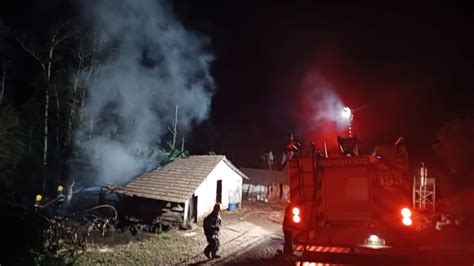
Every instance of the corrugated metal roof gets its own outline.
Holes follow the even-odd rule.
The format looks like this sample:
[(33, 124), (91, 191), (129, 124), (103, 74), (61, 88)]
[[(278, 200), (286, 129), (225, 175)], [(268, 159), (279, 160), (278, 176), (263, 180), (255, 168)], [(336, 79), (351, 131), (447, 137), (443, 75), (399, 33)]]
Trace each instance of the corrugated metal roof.
[(265, 185), (265, 186), (273, 184), (288, 184), (288, 176), (287, 171), (282, 171), (268, 170), (252, 168), (239, 168), (245, 175), (249, 177), (249, 180), (244, 180), (244, 183), (248, 184), (259, 185)]
[(183, 202), (190, 198), (197, 188), (222, 160), (232, 169), (245, 179), (249, 179), (241, 172), (223, 155), (195, 155), (184, 158), (178, 158), (162, 167), (150, 172), (142, 174), (136, 177), (124, 186), (116, 188), (115, 192), (128, 196), (134, 196), (152, 199), (175, 202)]

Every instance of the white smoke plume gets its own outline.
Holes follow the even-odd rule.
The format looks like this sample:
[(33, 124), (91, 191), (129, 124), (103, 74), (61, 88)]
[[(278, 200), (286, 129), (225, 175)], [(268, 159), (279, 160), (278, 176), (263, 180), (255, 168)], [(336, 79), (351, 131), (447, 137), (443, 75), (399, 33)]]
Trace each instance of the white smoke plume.
[(326, 87), (322, 87), (314, 90), (311, 96), (314, 104), (313, 107), (313, 113), (315, 114), (312, 120), (317, 126), (323, 122), (328, 121), (335, 123), (338, 129), (343, 129), (347, 128), (348, 124), (348, 120), (343, 117), (342, 113), (345, 106), (334, 91), (329, 89)]
[(82, 113), (84, 121), (75, 137), (75, 144), (83, 159), (94, 165), (100, 182), (120, 184), (140, 173), (157, 167), (162, 159), (162, 139), (168, 132), (168, 126), (174, 121), (175, 105), (179, 106), (179, 128), (181, 132), (190, 130), (192, 125), (206, 119), (210, 110), (211, 99), (214, 92), (214, 85), (209, 69), (213, 57), (205, 50), (209, 40), (189, 31), (174, 17), (171, 7), (165, 1), (155, 0), (95, 0), (91, 1), (80, 1), (81, 10), (84, 20), (91, 24), (91, 33), (100, 35), (104, 44), (99, 53), (104, 55), (97, 67), (96, 75), (84, 84), (87, 89), (87, 98)]
[(328, 123), (334, 123), (338, 130), (346, 129), (348, 125), (348, 119), (342, 115), (345, 105), (335, 91), (332, 85), (317, 75), (313, 75), (305, 80), (306, 93), (305, 98), (305, 105), (309, 110), (311, 116), (310, 121), (314, 128), (319, 128), (323, 127)]

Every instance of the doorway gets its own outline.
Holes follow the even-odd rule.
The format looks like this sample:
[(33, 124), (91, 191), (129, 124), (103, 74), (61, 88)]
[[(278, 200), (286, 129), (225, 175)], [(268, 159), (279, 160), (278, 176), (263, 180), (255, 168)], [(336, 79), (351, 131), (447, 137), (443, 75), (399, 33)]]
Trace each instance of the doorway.
[(216, 203), (222, 203), (222, 180), (218, 180), (217, 182), (216, 191)]

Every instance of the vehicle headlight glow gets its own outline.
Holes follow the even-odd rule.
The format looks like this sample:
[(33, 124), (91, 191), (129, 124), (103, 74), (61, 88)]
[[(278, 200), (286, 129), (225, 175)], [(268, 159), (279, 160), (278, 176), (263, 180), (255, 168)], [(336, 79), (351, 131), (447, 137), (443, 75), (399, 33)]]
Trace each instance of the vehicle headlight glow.
[(378, 247), (381, 246), (385, 246), (385, 240), (374, 234), (371, 234), (366, 240), (366, 244), (370, 246)]
[(369, 241), (373, 241), (374, 242), (379, 240), (379, 237), (376, 235), (370, 235), (369, 237)]

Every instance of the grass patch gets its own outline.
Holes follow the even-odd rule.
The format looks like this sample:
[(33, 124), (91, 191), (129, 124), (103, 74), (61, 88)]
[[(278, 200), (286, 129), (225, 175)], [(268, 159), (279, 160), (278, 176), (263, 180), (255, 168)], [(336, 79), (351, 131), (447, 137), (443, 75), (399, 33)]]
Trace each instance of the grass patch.
[(88, 246), (87, 250), (76, 262), (80, 265), (138, 265), (175, 264), (187, 259), (190, 256), (200, 251), (202, 245), (201, 240), (194, 237), (186, 237), (176, 231), (172, 231), (156, 235), (151, 235), (141, 241), (131, 241), (127, 244), (115, 245), (111, 247), (100, 246), (96, 244)]
[(163, 233), (159, 235), (160, 240), (169, 240), (170, 238), (170, 237), (169, 233), (165, 232), (167, 233)]

